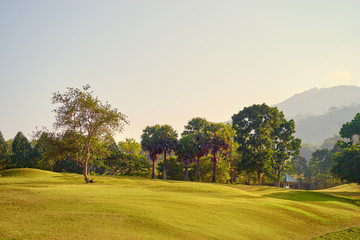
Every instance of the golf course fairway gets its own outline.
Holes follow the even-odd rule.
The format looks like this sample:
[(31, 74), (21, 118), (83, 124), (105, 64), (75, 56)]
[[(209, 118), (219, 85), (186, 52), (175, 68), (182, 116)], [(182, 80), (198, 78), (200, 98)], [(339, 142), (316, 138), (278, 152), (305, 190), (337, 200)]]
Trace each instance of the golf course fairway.
[(360, 186), (355, 184), (344, 185), (319, 191), (309, 191), (260, 186), (230, 185), (177, 181), (154, 180), (136, 177), (94, 176), (95, 184), (85, 184), (82, 175), (50, 172), (36, 169), (13, 169), (0, 172), (0, 239), (292, 239), (311, 239), (329, 232), (337, 231), (360, 225)]

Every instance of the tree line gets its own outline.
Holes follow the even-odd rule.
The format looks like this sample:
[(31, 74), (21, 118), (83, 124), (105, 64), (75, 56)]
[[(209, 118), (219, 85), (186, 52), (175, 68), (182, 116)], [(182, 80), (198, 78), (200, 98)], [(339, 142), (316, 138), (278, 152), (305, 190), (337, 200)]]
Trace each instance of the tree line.
[(108, 103), (104, 104), (89, 90), (91, 86), (85, 85), (82, 90), (70, 87), (66, 93), (53, 93), (52, 104), (61, 105), (54, 109), (56, 116), (54, 131), (42, 130), (35, 133), (35, 140), (29, 142), (20, 131), (13, 140), (5, 142), (0, 131), (0, 164), (1, 169), (20, 167), (33, 167), (55, 171), (64, 171), (82, 173), (86, 182), (92, 182), (88, 174), (136, 175), (146, 177), (167, 179), (255, 184), (264, 184), (280, 186), (284, 174), (294, 174), (301, 185), (314, 189), (332, 186), (340, 183), (340, 181), (359, 182), (359, 170), (360, 148), (359, 142), (360, 128), (360, 114), (356, 115), (353, 121), (344, 125), (340, 132), (342, 138), (332, 150), (320, 149), (314, 152), (309, 162), (298, 154), (302, 141), (295, 137), (295, 121), (285, 119), (284, 114), (275, 107), (270, 107), (265, 104), (246, 107), (232, 116), (232, 123), (214, 123), (198, 117), (192, 119), (188, 122), (180, 136), (170, 125), (159, 125), (147, 126), (143, 131), (140, 144), (131, 138), (116, 144), (112, 136), (117, 132), (121, 132), (128, 121), (126, 116)]

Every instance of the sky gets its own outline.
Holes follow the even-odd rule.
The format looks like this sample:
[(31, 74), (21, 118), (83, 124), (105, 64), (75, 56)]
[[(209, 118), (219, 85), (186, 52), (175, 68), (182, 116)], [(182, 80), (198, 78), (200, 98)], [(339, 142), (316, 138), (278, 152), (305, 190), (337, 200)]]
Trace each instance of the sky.
[(300, 1), (278, 0), (238, 0), (234, 1), (194, 0), (177, 1), (173, 0), (131, 0), (127, 1), (59, 0), (0, 0), (0, 130), (8, 141), (20, 130), (30, 139), (34, 130), (43, 126), (51, 129), (55, 119), (51, 99), (54, 92), (65, 93), (68, 87), (80, 88), (89, 83), (95, 95), (129, 117), (130, 124), (114, 138), (118, 141), (133, 137), (139, 141), (143, 130), (147, 125), (170, 124), (180, 134), (189, 120), (195, 117), (203, 117), (210, 121), (221, 122), (230, 120), (232, 115), (253, 104), (277, 104), (297, 93), (316, 87), (329, 87), (339, 85), (360, 85), (360, 13), (360, 1), (306, 0)]

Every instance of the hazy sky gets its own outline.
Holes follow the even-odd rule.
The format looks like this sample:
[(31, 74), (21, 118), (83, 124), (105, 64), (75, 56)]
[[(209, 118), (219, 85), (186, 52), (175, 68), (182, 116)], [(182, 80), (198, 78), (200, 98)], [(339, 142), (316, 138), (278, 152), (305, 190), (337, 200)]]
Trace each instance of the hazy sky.
[(65, 92), (67, 87), (81, 87), (87, 83), (91, 85), (95, 95), (127, 115), (131, 123), (116, 139), (120, 140), (129, 137), (139, 140), (143, 129), (148, 125), (159, 124), (170, 124), (180, 133), (191, 118), (199, 116), (215, 122), (227, 121), (244, 107), (257, 103), (276, 104), (295, 94), (314, 87), (328, 87), (342, 84), (359, 86), (360, 76), (360, 0), (291, 1), (251, 0), (247, 1), (175, 0), (152, 1), (148, 0), (110, 1), (68, 0), (62, 1), (0, 0), (0, 129), (6, 139), (13, 138), (19, 130), (29, 137), (36, 127), (46, 126), (51, 129), (54, 118), (51, 101), (52, 93), (57, 91)]

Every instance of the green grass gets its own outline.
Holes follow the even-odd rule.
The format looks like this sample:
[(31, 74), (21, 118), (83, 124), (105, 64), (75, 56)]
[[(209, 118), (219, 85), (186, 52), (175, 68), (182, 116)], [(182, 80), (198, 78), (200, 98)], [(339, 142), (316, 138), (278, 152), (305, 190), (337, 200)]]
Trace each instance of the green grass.
[(314, 192), (266, 187), (231, 185), (174, 181), (153, 180), (135, 177), (95, 176), (95, 184), (83, 184), (83, 176), (75, 174), (63, 174), (31, 169), (17, 169), (0, 172), (0, 239), (293, 239), (309, 239), (324, 234), (360, 224), (360, 208), (358, 202), (359, 185), (345, 185), (337, 188)]
[(360, 238), (360, 227), (352, 227), (345, 230), (328, 233), (319, 237), (314, 238), (313, 240), (359, 240)]

